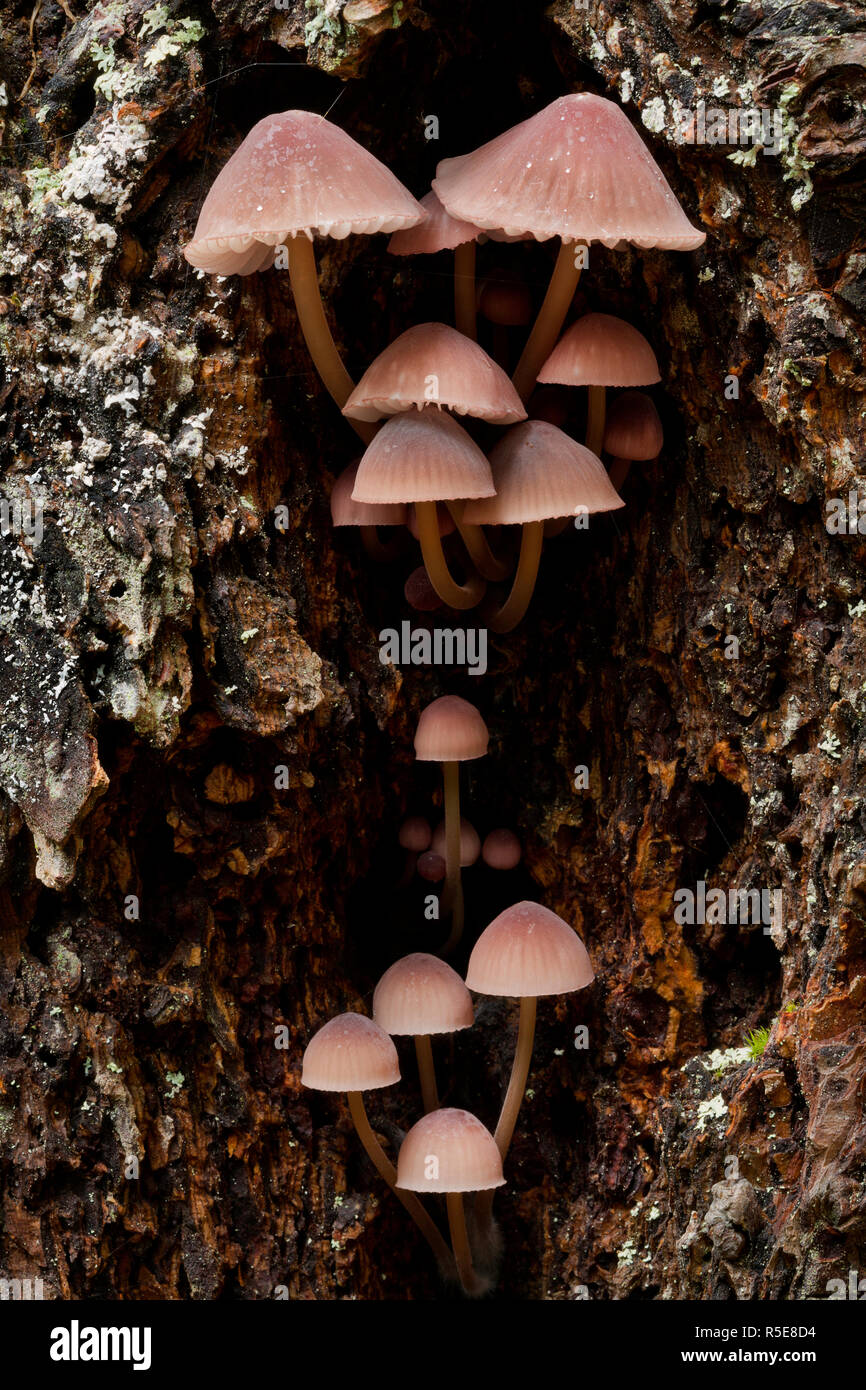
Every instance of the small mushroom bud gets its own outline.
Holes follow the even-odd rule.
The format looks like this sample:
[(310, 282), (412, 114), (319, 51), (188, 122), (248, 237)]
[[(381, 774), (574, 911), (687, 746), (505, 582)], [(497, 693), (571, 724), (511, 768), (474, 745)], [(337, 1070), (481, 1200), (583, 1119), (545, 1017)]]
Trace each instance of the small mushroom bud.
[(429, 848), (431, 841), (431, 830), (428, 820), (419, 816), (413, 816), (404, 820), (398, 833), (399, 845), (407, 851), (401, 885), (409, 882), (415, 870), (419, 855)]
[(512, 831), (506, 828), (499, 828), (488, 833), (482, 847), (482, 856), (484, 863), (495, 870), (507, 871), (515, 868), (520, 861), (522, 854), (520, 841)]
[(626, 480), (632, 461), (650, 461), (656, 458), (661, 450), (663, 442), (662, 424), (652, 399), (644, 393), (637, 391), (626, 391), (615, 399), (611, 407), (604, 436), (604, 449), (611, 457), (609, 473), (612, 485), (618, 488)]
[(417, 862), (417, 871), (420, 877), (426, 881), (436, 883), (445, 878), (446, 872), (446, 861), (442, 855), (429, 851), (420, 855)]
[(425, 567), (422, 565), (413, 570), (404, 584), (404, 596), (411, 607), (419, 612), (431, 612), (439, 610), (444, 606), (430, 580)]

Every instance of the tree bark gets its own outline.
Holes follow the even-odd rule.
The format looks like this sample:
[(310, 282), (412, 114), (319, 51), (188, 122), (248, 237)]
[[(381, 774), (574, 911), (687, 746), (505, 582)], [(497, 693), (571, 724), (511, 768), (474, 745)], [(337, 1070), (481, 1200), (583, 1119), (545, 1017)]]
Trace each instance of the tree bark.
[[(42, 541), (11, 524), (0, 538), (0, 1278), (43, 1278), (48, 1296), (117, 1299), (419, 1299), (445, 1296), (425, 1246), (357, 1146), (343, 1101), (300, 1088), (300, 1058), (309, 1035), (336, 1011), (369, 1011), (375, 979), (399, 954), (439, 944), (419, 885), (401, 888), (397, 825), (410, 812), (437, 816), (437, 768), (413, 764), (413, 731), (423, 704), (451, 690), (477, 702), (492, 732), (491, 751), (463, 781), (464, 812), (483, 831), (507, 823), (522, 837), (525, 861), (512, 875), (466, 870), (466, 949), (498, 909), (535, 897), (577, 926), (598, 976), (584, 994), (540, 1002), (534, 1061), (496, 1209), (508, 1254), (495, 1298), (826, 1298), (828, 1280), (866, 1266), (863, 1087), (866, 956), (866, 828), (862, 815), (865, 639), (864, 536), (827, 530), (827, 501), (863, 495), (865, 36), (854, 4), (530, 3), (504, 18), (488, 0), (352, 6), (229, 0), (165, 11), (144, 0), (18, 8), (3, 0), (0, 292), (2, 493), (13, 517), (41, 507)], [(352, 534), (331, 529), (327, 493), (358, 444), (316, 378), (299, 334), (286, 273), (218, 280), (195, 273), (181, 257), (210, 181), (256, 119), (293, 105), (330, 114), (422, 196), (440, 158), (470, 150), (563, 93), (584, 88), (620, 101), (708, 242), (698, 253), (593, 250), (572, 311), (599, 306), (640, 326), (659, 356), (665, 448), (657, 463), (631, 467), (623, 510), (548, 544), (527, 622), (492, 645), (486, 677), (381, 664), (378, 632), (405, 619), (404, 566), (372, 567)], [(321, 281), (338, 347), (354, 376), (399, 332), (451, 305), (450, 258), (390, 259), (381, 236), (320, 244)], [(516, 1007), (486, 999), (472, 1030), (435, 1049), (442, 1104), (464, 1105), (494, 1126), (514, 1049)], [(677, 142), (678, 121), (699, 106), (779, 112), (780, 151)], [(782, 890), (782, 918), (769, 926), (677, 922), (675, 893), (709, 888)], [(422, 1109), (409, 1039), (402, 1086), (367, 1096), (371, 1120), (390, 1155)], [(486, 245), (478, 268), (517, 267), (540, 303), (556, 248)], [(747, 1035), (763, 1027), (769, 1040), (748, 1056)]]

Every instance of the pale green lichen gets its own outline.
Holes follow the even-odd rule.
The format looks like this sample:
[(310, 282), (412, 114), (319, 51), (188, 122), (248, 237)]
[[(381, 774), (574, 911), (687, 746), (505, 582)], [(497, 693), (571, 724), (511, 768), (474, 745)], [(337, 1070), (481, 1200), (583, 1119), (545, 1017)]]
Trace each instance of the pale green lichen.
[(148, 51), (144, 58), (145, 68), (154, 68), (167, 59), (179, 55), (185, 47), (199, 42), (205, 33), (204, 28), (198, 21), (185, 18), (170, 24), (168, 28)]
[(754, 144), (745, 149), (735, 150), (727, 155), (728, 160), (743, 167), (752, 167), (756, 166), (758, 154), (762, 147), (757, 144)]
[(797, 211), (811, 198), (814, 190), (809, 171), (813, 166), (813, 161), (806, 160), (800, 153), (796, 124), (788, 109), (791, 104), (800, 93), (800, 89), (797, 83), (790, 83), (781, 89), (778, 99), (780, 108), (783, 113), (783, 129), (780, 152), (786, 171), (783, 175), (783, 180), (787, 182), (797, 180), (797, 186), (791, 196), (792, 207)]
[(696, 1130), (700, 1132), (704, 1131), (707, 1121), (712, 1120), (721, 1120), (728, 1112), (728, 1108), (720, 1094), (698, 1103), (697, 1112)]

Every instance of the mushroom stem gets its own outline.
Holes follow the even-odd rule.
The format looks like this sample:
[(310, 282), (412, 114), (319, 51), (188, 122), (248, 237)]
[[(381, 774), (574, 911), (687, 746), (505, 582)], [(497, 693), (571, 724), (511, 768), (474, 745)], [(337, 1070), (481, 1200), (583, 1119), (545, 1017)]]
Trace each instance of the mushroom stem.
[[(503, 1162), (507, 1155), (524, 1094), (532, 1055), (535, 1030), (537, 1001), (535, 997), (522, 997), (520, 1003), (520, 1010), (517, 1041), (510, 1079), (494, 1137)], [(475, 1210), (482, 1231), (490, 1225), (495, 1188), (477, 1194)]]
[[(289, 238), (288, 245), (290, 279), (298, 318), (304, 339), (318, 375), (341, 410), (355, 386), (343, 363), (327, 322), (320, 294), (317, 268), (313, 243), (306, 235), (300, 234)], [(349, 422), (363, 441), (369, 443), (376, 431), (376, 424), (351, 420)]]
[(586, 439), (586, 448), (600, 458), (603, 441), (606, 411), (606, 390), (605, 386), (590, 385), (588, 389), (588, 405)]
[(496, 582), (505, 580), (510, 572), (508, 566), (496, 558), (489, 545), (483, 528), (477, 524), (466, 522), (463, 518), (465, 503), (459, 500), (445, 503), (476, 569), (485, 579)]
[(369, 1123), (361, 1092), (348, 1092), (349, 1109), (358, 1135), (367, 1154), (377, 1171), (412, 1218), (425, 1237), (444, 1272), (450, 1272), (454, 1262), (452, 1254), (440, 1232), (415, 1194), (396, 1187), (397, 1172), (382, 1148)]
[(478, 603), (486, 588), (484, 580), (474, 574), (468, 578), (465, 585), (458, 584), (450, 573), (441, 544), (436, 503), (431, 501), (415, 503), (417, 524), (423, 559), (431, 584), (446, 605), (459, 610), (471, 609)]
[(524, 523), (522, 530), (520, 553), (516, 572), (510, 594), (501, 608), (488, 619), (489, 625), (496, 633), (506, 633), (511, 631), (520, 623), (526, 612), (533, 594), (538, 572), (544, 537), (544, 521)]
[(609, 475), (612, 485), (618, 492), (626, 479), (630, 470), (631, 464), (630, 460), (619, 458), (613, 458), (610, 463), (609, 468)]
[(511, 1076), (494, 1137), (504, 1163), (508, 1152), (524, 1094), (532, 1055), (535, 1030), (537, 1001), (535, 997), (522, 997), (520, 1004), (520, 1010), (517, 1042)]
[(476, 291), (475, 282), (476, 242), (472, 240), (456, 247), (454, 255), (454, 289), (455, 323), (457, 330), (473, 341), (477, 339), (476, 316)]
[(512, 378), (514, 386), (524, 403), (528, 400), (540, 369), (554, 347), (580, 278), (581, 270), (574, 262), (578, 243), (561, 245), (545, 298)]
[(443, 908), (451, 913), (451, 930), (441, 954), (449, 954), (459, 942), (463, 932), (464, 909), (461, 870), (461, 824), (458, 762), (443, 762), (444, 813), (446, 844), (446, 878), (441, 900)]
[(440, 1107), (430, 1035), (416, 1035), (414, 1041), (425, 1113), (429, 1113)]
[(379, 563), (388, 563), (397, 559), (403, 550), (404, 536), (399, 534), (386, 542), (382, 541), (375, 526), (364, 525), (360, 527), (363, 546), (370, 558)]
[(446, 1193), (446, 1204), (454, 1258), (463, 1289), (469, 1296), (481, 1292), (481, 1285), (474, 1270), (466, 1226), (464, 1206), (462, 1193)]

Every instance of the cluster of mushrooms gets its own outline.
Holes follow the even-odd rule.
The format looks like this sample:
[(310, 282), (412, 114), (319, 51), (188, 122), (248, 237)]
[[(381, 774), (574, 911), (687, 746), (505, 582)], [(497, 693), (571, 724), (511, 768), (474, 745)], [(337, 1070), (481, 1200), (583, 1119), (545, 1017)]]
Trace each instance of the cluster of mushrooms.
[[(439, 163), (432, 189), (418, 203), (382, 163), (318, 114), (290, 110), (258, 122), (215, 180), (184, 256), (195, 268), (218, 276), (243, 275), (287, 265), (301, 329), (318, 375), (366, 448), (338, 478), (330, 498), (334, 525), (359, 527), (373, 558), (393, 559), (409, 533), (419, 541), (423, 563), (407, 579), (405, 597), (417, 609), (473, 609), (499, 634), (515, 629), (531, 601), (545, 538), (564, 529), (569, 519), (616, 509), (631, 462), (657, 458), (662, 445), (661, 423), (651, 398), (638, 389), (661, 380), (652, 347), (633, 326), (606, 313), (586, 312), (561, 333), (591, 244), (692, 251), (706, 239), (687, 220), (663, 174), (619, 106), (595, 94), (566, 95), (477, 150)], [(315, 1033), (304, 1054), (301, 1081), (314, 1090), (346, 1093), (355, 1128), (371, 1161), (429, 1242), (443, 1274), (474, 1296), (490, 1287), (496, 1275), (497, 1237), (492, 1211), (526, 1084), (533, 1044), (537, 998), (581, 990), (594, 979), (589, 957), (574, 927), (537, 902), (520, 901), (493, 919), (472, 946), (465, 981), (442, 957), (454, 951), (464, 927), (461, 863), (467, 857), (459, 801), (459, 763), (485, 755), (489, 736), (481, 714), (465, 700), (446, 694), (422, 711), (414, 743), (418, 760), (442, 762), (445, 817), (436, 845), (426, 821), (404, 822), (400, 839), (426, 878), (443, 882), (441, 904), (451, 931), (439, 954), (413, 953), (388, 968), (373, 995), (373, 1018), (345, 1012)], [(352, 382), (332, 337), (319, 290), (313, 238), (391, 232), (389, 251), (401, 257), (454, 251), (454, 326), (427, 322), (405, 330)], [(514, 1066), (494, 1134), (467, 1110), (440, 1107), (430, 1038), (473, 1026), (472, 992), (521, 1000)], [(531, 318), (526, 287), (504, 275), (476, 286), (476, 244), (486, 241), (560, 241), (547, 292), (510, 378), (507, 333)], [(370, 1126), (362, 1094), (400, 1081), (394, 1036), (414, 1039), (425, 1115), (404, 1136), (395, 1167)], [(561, 428), (567, 417), (543, 395), (549, 386), (587, 387), (585, 438), (579, 442)], [(510, 831), (496, 831), (491, 852), (503, 868), (518, 863), (521, 847)], [(450, 1245), (420, 1199), (445, 1194)], [(491, 357), (477, 342), (478, 309), (494, 326)]]
[[(494, 632), (508, 633), (523, 619), (534, 589), (545, 536), (569, 519), (623, 507), (619, 492), (631, 461), (656, 458), (662, 443), (661, 425), (651, 398), (635, 389), (661, 380), (653, 350), (636, 328), (612, 316), (593, 312), (577, 320), (557, 342), (592, 243), (689, 250), (706, 239), (689, 223), (668, 183), (620, 107), (601, 97), (577, 94), (564, 97), (472, 153), (440, 162), (431, 192), (419, 203), (379, 161), (336, 126), (311, 112), (291, 111), (267, 117), (252, 129), (210, 188), (185, 256), (195, 268), (219, 275), (248, 275), (286, 261), (303, 336), (322, 381), (367, 448), (333, 489), (334, 525), (362, 527), (371, 551), (388, 556), (376, 528), (410, 526), (420, 542), (426, 588), (450, 609), (469, 610), (485, 600), (484, 621)], [(355, 386), (334, 343), (319, 292), (313, 237), (392, 232), (390, 251), (403, 256), (454, 250), (455, 324), (425, 323), (406, 330), (379, 355)], [(512, 377), (476, 343), (475, 245), (481, 238), (507, 241), (560, 239), (549, 287)], [(548, 419), (527, 417), (527, 404), (537, 383), (588, 387), (586, 441), (581, 444)], [(487, 295), (487, 311), (504, 323), (515, 321), (507, 284)], [(466, 426), (473, 419), (505, 431), (486, 455)], [(485, 528), (520, 527), (519, 553), (515, 565), (507, 541), (497, 549)], [(443, 529), (460, 534), (462, 578), (455, 576), (442, 544)], [(606, 388), (622, 388), (606, 418)], [(485, 590), (510, 581), (510, 587), (494, 600)], [(598, 455), (604, 451), (612, 461), (610, 475)]]

